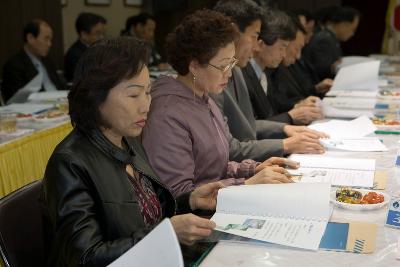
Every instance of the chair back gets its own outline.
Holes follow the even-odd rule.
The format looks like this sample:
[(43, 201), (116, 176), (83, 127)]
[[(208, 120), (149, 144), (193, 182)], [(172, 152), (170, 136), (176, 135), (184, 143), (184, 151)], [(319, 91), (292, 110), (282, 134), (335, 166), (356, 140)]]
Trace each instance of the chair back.
[(42, 181), (38, 180), (23, 187), (11, 193), (0, 200), (0, 254), (6, 267), (44, 266), (44, 246), (42, 220), (41, 210), (38, 198), (40, 193)]

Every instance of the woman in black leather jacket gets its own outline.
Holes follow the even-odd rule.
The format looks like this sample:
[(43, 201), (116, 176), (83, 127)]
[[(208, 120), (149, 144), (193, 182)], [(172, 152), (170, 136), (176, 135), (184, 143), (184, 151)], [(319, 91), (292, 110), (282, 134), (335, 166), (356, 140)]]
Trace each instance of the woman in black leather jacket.
[[(47, 258), (47, 266), (106, 266), (134, 245), (165, 217), (171, 217), (171, 222), (181, 243), (189, 245), (198, 239), (208, 236), (215, 225), (212, 221), (190, 214), (192, 210), (199, 209), (214, 210), (216, 203), (216, 192), (223, 186), (220, 182), (207, 184), (175, 200), (166, 186), (162, 184), (149, 165), (146, 155), (140, 143), (134, 138), (140, 134), (145, 123), (150, 103), (150, 83), (146, 61), (148, 52), (147, 45), (135, 38), (123, 37), (100, 41), (89, 48), (78, 64), (75, 74), (74, 86), (69, 94), (69, 110), (74, 129), (56, 148), (48, 162), (43, 182), (42, 199)], [(175, 214), (188, 213), (183, 215)]]

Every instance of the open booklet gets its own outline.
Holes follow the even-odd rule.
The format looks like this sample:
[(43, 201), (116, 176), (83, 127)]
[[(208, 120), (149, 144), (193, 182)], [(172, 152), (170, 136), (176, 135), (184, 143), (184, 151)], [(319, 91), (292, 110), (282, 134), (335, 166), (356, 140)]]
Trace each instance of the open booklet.
[(375, 171), (376, 159), (339, 158), (320, 155), (309, 155), (291, 154), (290, 159), (300, 163), (299, 169), (288, 171), (295, 176), (299, 176), (299, 181), (307, 183), (330, 183), (334, 186), (348, 186), (353, 187), (372, 188), (374, 185)]
[(233, 186), (222, 189), (218, 192), (218, 196), (216, 212), (211, 219), (217, 224), (216, 230), (240, 236), (287, 246), (295, 247), (313, 250), (317, 250), (322, 237), (331, 214), (329, 205), (330, 199), (330, 184), (326, 183), (309, 184), (294, 183), (292, 184), (271, 184), (253, 185)]
[(163, 266), (168, 267), (173, 266), (182, 267), (184, 266), (183, 259), (179, 243), (172, 225), (169, 219), (165, 219), (138, 243), (109, 265), (107, 267), (120, 267), (141, 266), (156, 267)]

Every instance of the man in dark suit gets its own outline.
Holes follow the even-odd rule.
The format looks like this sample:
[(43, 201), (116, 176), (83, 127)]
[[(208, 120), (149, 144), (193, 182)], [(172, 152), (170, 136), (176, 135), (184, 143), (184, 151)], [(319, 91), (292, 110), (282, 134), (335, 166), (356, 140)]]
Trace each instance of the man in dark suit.
[(160, 54), (157, 51), (154, 46), (154, 36), (156, 28), (156, 23), (154, 17), (147, 13), (142, 12), (140, 14), (130, 17), (126, 20), (126, 24), (125, 29), (121, 31), (121, 35), (128, 36), (134, 36), (140, 39), (142, 39), (149, 43), (151, 47), (151, 51), (149, 56), (149, 67), (157, 67), (158, 70), (165, 70), (170, 68), (169, 64), (163, 61)]
[(342, 50), (339, 42), (344, 42), (350, 39), (354, 34), (358, 26), (360, 17), (359, 11), (349, 7), (338, 7), (330, 11), (330, 12), (326, 19), (327, 21), (325, 26), (315, 34), (305, 49), (304, 56), (312, 63), (316, 70), (320, 79), (322, 80), (326, 78), (333, 78), (336, 72), (337, 65), (341, 63)]
[(290, 42), (295, 39), (297, 29), (290, 18), (284, 11), (274, 10), (268, 12), (264, 19), (259, 38), (259, 49), (254, 54), (254, 58), (250, 60), (246, 67), (242, 69), (243, 75), (247, 85), (254, 112), (257, 119), (265, 119), (300, 125), (308, 124), (313, 121), (322, 118), (322, 110), (317, 107), (313, 107), (303, 106), (291, 109), (287, 112), (279, 113), (269, 100), (268, 95), (268, 85), (265, 68), (277, 68), (282, 61), (286, 54), (286, 50)]
[(295, 39), (288, 46), (281, 65), (276, 69), (268, 69), (268, 81), (271, 86), (270, 94), (267, 95), (278, 112), (287, 112), (293, 109), (303, 107), (317, 107), (316, 103), (320, 101), (320, 97), (329, 90), (332, 85), (332, 80), (328, 79), (318, 82), (318, 79), (313, 72), (312, 66), (305, 61), (301, 60), (301, 51), (305, 44), (306, 32), (297, 17), (291, 16), (293, 22), (297, 30)]
[(72, 82), (75, 68), (79, 60), (83, 54), (86, 50), (88, 46), (97, 41), (104, 38), (105, 32), (105, 28), (106, 20), (104, 17), (91, 13), (81, 13), (76, 20), (75, 25), (76, 31), (79, 37), (77, 41), (69, 48), (65, 56), (64, 63), (65, 78), (68, 82)]
[(65, 85), (58, 77), (54, 64), (46, 57), (52, 44), (52, 30), (48, 23), (40, 19), (35, 19), (25, 25), (23, 34), (24, 42), (24, 47), (16, 54), (11, 57), (5, 64), (3, 68), (3, 84), (2, 89), (3, 97), (6, 102), (25, 102), (30, 93), (43, 90), (47, 91), (60, 90), (65, 89)]

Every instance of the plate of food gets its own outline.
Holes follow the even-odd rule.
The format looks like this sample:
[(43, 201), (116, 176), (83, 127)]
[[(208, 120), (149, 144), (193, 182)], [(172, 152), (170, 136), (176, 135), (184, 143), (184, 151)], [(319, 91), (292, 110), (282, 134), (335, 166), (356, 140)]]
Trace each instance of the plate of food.
[(400, 120), (392, 119), (375, 118), (371, 120), (377, 128), (378, 131), (400, 131)]
[(55, 123), (65, 121), (69, 119), (69, 116), (64, 112), (57, 109), (53, 109), (36, 115), (34, 115), (34, 121), (37, 123), (46, 123), (44, 124), (51, 123)]
[(386, 193), (372, 190), (360, 189), (354, 189), (346, 187), (341, 187), (331, 193), (331, 202), (340, 208), (352, 210), (372, 210), (379, 209), (387, 205), (390, 200), (390, 196)]

